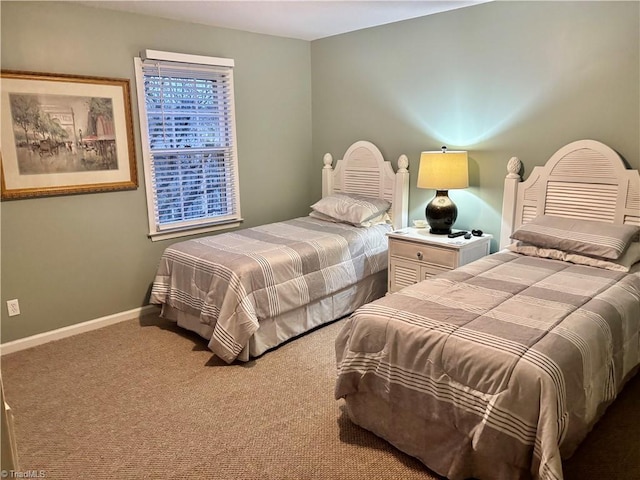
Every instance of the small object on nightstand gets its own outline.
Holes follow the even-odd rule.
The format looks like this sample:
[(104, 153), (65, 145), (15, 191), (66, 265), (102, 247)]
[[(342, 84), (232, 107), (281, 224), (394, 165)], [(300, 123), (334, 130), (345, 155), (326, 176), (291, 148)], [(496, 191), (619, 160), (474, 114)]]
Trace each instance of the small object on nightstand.
[(472, 234), (467, 232), (467, 233), (464, 234), (464, 238), (467, 239), (467, 240), (472, 238)]
[(448, 238), (455, 238), (457, 237), (466, 235), (469, 232), (465, 231), (459, 231), (457, 232), (448, 234)]
[(473, 229), (471, 232), (472, 235), (475, 236), (481, 237), (483, 235), (483, 231), (478, 229)]
[(413, 220), (413, 223), (416, 228), (426, 228), (428, 225), (427, 221), (425, 220)]

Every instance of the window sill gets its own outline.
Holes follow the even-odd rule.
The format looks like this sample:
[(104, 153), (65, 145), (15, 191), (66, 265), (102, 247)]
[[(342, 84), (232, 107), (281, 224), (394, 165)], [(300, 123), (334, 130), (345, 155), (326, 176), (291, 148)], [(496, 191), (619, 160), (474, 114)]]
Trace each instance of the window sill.
[(243, 220), (241, 219), (227, 223), (195, 227), (184, 229), (149, 233), (149, 237), (153, 242), (158, 241), (195, 235), (234, 228), (239, 227)]

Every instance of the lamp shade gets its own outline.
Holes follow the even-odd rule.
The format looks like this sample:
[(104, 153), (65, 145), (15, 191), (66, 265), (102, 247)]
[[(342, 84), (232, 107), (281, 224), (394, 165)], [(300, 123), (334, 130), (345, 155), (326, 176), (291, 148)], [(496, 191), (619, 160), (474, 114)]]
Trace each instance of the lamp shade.
[(426, 151), (421, 153), (418, 177), (417, 183), (417, 187), (439, 190), (460, 189), (468, 187), (468, 156), (466, 151)]

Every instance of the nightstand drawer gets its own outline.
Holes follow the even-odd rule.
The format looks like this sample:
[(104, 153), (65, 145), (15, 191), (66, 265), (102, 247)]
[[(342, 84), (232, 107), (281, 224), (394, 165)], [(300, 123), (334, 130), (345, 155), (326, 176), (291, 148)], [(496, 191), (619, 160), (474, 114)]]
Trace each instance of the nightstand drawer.
[(452, 268), (456, 267), (457, 261), (457, 253), (454, 251), (427, 245), (398, 241), (392, 241), (390, 244), (390, 255), (405, 258), (408, 260), (425, 262), (436, 265), (448, 268)]

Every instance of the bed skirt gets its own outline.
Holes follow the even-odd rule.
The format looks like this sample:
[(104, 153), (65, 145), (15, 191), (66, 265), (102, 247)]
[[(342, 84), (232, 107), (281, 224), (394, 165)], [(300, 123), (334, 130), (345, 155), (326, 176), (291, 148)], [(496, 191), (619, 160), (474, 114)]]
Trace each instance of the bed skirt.
[[(325, 297), (296, 309), (275, 317), (259, 320), (259, 327), (240, 354), (237, 359), (244, 362), (258, 356), (290, 339), (300, 335), (314, 328), (341, 318), (349, 314), (362, 305), (384, 296), (387, 290), (387, 270), (386, 269), (360, 281), (356, 284), (341, 290), (330, 296)], [(211, 339), (214, 326), (202, 323), (198, 316), (181, 311), (163, 303), (161, 317), (175, 322), (179, 326), (195, 333), (207, 340)]]

